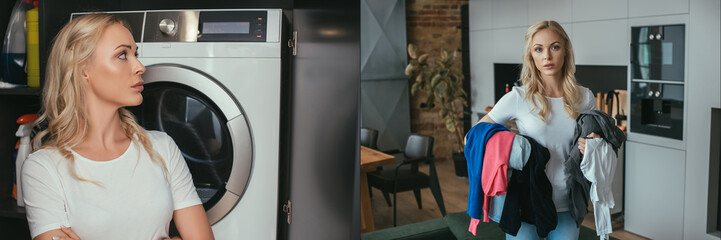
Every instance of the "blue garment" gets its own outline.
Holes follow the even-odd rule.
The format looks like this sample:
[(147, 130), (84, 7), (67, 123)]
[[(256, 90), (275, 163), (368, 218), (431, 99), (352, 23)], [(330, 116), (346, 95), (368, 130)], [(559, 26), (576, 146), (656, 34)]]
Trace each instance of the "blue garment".
[(491, 201), (489, 209), (489, 218), (494, 221), (494, 222), (499, 223), (501, 218), (503, 209), (505, 203), (506, 195), (508, 194), (501, 194), (503, 195), (492, 196)]
[(471, 218), (482, 219), (483, 193), (481, 182), (484, 152), (486, 143), (490, 137), (499, 131), (510, 131), (501, 124), (482, 122), (475, 125), (466, 135), (466, 143), (464, 151), (467, 162), (469, 186), (468, 205), (467, 213)]
[[(549, 240), (559, 240), (578, 239), (580, 230), (579, 226), (576, 225), (575, 220), (571, 216), (570, 212), (558, 212), (558, 222), (556, 228), (548, 233), (548, 237), (543, 238)], [(516, 236), (515, 237), (509, 234), (506, 234), (506, 240), (535, 240), (539, 239), (535, 225), (523, 222)]]

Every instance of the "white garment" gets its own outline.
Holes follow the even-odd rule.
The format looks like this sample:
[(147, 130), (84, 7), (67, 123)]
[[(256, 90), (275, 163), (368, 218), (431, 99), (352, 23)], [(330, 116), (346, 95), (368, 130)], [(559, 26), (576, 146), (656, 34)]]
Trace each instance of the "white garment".
[(161, 167), (153, 162), (143, 147), (131, 142), (127, 150), (118, 158), (108, 161), (96, 161), (85, 158), (73, 151), (75, 162), (75, 169), (80, 177), (100, 183), (101, 186), (89, 182), (79, 181), (70, 175), (68, 162), (57, 150), (49, 149), (38, 150), (30, 155), (24, 164), (22, 171), (23, 190), (29, 227), (33, 238), (42, 233), (65, 226), (70, 228), (83, 239), (160, 239), (168, 237), (168, 228), (174, 210), (202, 204), (195, 190), (190, 172), (175, 142), (166, 133), (154, 131), (146, 131), (154, 149), (162, 158), (169, 172), (167, 183)]
[[(538, 115), (539, 110), (533, 111), (533, 106), (526, 98), (526, 92), (524, 87), (514, 87), (512, 91), (503, 96), (488, 114), (493, 121), (501, 124), (510, 120), (515, 119), (520, 134), (529, 136), (548, 149), (550, 153), (550, 158), (545, 171), (553, 189), (552, 198), (557, 212), (568, 211), (568, 192), (565, 180), (569, 177), (565, 172), (564, 162), (570, 152), (570, 144), (573, 140), (576, 123), (576, 119), (571, 117), (564, 111), (563, 98), (552, 98), (546, 97), (549, 103), (550, 110), (545, 124)], [(589, 110), (596, 109), (595, 97), (591, 91), (584, 87), (579, 87), (579, 93), (583, 96), (578, 112)]]
[(586, 139), (585, 152), (580, 167), (585, 178), (591, 182), (590, 193), (590, 198), (594, 208), (595, 221), (597, 234), (601, 240), (608, 239), (608, 234), (612, 233), (610, 210), (615, 204), (612, 192), (612, 182), (614, 177), (617, 161), (617, 154), (613, 149), (612, 145), (601, 138)]
[[(509, 167), (517, 170), (522, 171), (524, 166), (528, 161), (530, 156), (531, 148), (530, 142), (524, 137), (519, 135), (515, 135), (509, 156)], [(512, 169), (509, 169), (509, 176)], [(510, 182), (510, 176), (509, 179)]]

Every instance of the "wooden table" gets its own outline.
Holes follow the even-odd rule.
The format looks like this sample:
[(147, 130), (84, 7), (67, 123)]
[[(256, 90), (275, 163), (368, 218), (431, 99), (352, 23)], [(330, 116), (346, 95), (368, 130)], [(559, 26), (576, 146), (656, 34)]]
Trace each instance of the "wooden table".
[(366, 173), (370, 171), (374, 171), (377, 167), (394, 163), (395, 161), (395, 157), (373, 149), (361, 146), (360, 152), (361, 172), (360, 181), (361, 203), (361, 233), (374, 231), (374, 223), (369, 192), (367, 176)]

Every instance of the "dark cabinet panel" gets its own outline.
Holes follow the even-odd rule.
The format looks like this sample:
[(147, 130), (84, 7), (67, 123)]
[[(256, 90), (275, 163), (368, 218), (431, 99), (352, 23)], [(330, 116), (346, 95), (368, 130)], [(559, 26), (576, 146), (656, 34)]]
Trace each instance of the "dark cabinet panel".
[(278, 226), (288, 231), (279, 233), (279, 239), (358, 239), (360, 235), (359, 192), (359, 128), (360, 62), (360, 1), (295, 1), (293, 13), (293, 31), (298, 31), (297, 44), (297, 55), (292, 58), (291, 109), (289, 179), (285, 179), (289, 185), (289, 198), (292, 202), (292, 224), (285, 223)]

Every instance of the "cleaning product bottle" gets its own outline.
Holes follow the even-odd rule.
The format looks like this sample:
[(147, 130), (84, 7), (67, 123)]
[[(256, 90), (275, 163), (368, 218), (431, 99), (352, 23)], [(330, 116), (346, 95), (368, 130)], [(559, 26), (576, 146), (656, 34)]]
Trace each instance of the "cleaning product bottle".
[(4, 82), (15, 85), (26, 85), (27, 78), (25, 66), (26, 50), (26, 43), (25, 39), (26, 35), (25, 28), (25, 17), (26, 11), (32, 8), (31, 0), (18, 0), (11, 14), (0, 57), (0, 63), (1, 75)]
[(15, 163), (16, 182), (17, 206), (24, 206), (22, 195), (21, 169), (24, 161), (27, 157), (32, 151), (31, 138), (32, 128), (33, 124), (38, 117), (38, 114), (25, 114), (17, 119), (17, 123), (21, 125), (16, 133), (16, 137), (20, 137), (20, 142)]
[[(17, 199), (17, 174), (15, 170), (13, 172), (13, 182), (12, 197), (16, 199)], [(18, 138), (18, 140), (13, 151), (12, 158), (13, 160), (12, 169), (16, 169), (15, 162), (17, 160), (17, 156), (18, 150), (20, 144), (20, 140)]]
[(36, 0), (33, 3), (34, 8), (29, 10), (26, 12), (27, 50), (27, 83), (28, 87), (38, 88), (40, 84), (40, 77), (39, 54), (39, 40), (38, 7), (38, 1)]

